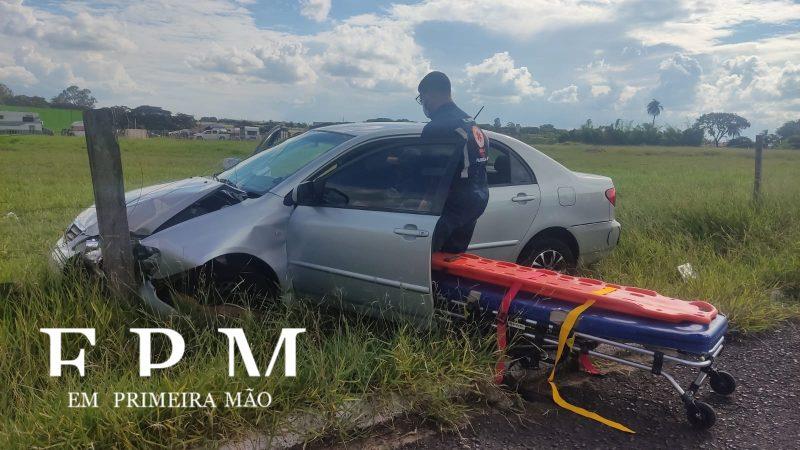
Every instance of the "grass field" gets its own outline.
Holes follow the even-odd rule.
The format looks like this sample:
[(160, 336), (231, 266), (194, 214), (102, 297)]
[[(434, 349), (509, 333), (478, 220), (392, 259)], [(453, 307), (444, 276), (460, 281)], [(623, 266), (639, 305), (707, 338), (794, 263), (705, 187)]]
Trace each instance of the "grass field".
[[(62, 283), (45, 275), (46, 251), (79, 211), (93, 202), (83, 139), (29, 136), (0, 138), (0, 281), (16, 283), (0, 305), (0, 382), (9, 389), (0, 401), (0, 448), (40, 446), (97, 447), (186, 447), (256, 429), (270, 430), (296, 412), (310, 412), (325, 417), (326, 433), (341, 433), (343, 440), (351, 423), (334, 415), (344, 402), (358, 398), (383, 398), (394, 393), (410, 401), (414, 413), (446, 425), (463, 414), (468, 404), (451, 398), (453, 392), (475, 391), (475, 385), (491, 376), (492, 342), (441, 329), (424, 335), (399, 326), (348, 317), (328, 316), (299, 304), (264, 317), (176, 319), (166, 324), (135, 308), (116, 306), (96, 284), (71, 280)], [(618, 192), (618, 218), (623, 226), (622, 242), (612, 256), (583, 273), (611, 281), (651, 288), (675, 297), (708, 299), (730, 316), (736, 328), (745, 332), (765, 329), (799, 313), (800, 288), (800, 152), (770, 150), (764, 158), (764, 204), (756, 209), (751, 202), (752, 159), (749, 151), (704, 148), (606, 147), (567, 144), (538, 147), (571, 169), (613, 176)], [(175, 178), (216, 172), (223, 157), (247, 155), (253, 143), (154, 140), (121, 141), (127, 189)], [(67, 391), (97, 391), (102, 396), (114, 391), (233, 391), (248, 388), (271, 391), (277, 403), (269, 410), (231, 409), (66, 409)], [(244, 327), (256, 354), (269, 356), (278, 328), (304, 326), (308, 329), (299, 358), (298, 378), (227, 378), (225, 342), (213, 329), (218, 326)], [(136, 377), (136, 339), (123, 330), (133, 326), (166, 326), (182, 331), (188, 350), (181, 363), (150, 378)], [(81, 379), (73, 372), (59, 379), (46, 376), (47, 342), (39, 327), (96, 327), (99, 343), (87, 352), (87, 376)], [(675, 267), (690, 261), (700, 276), (684, 283)]]
[(33, 112), (38, 113), (44, 124), (44, 128), (51, 129), (57, 136), (63, 128), (69, 128), (73, 122), (82, 120), (82, 111), (77, 109), (43, 108), (22, 106), (0, 105), (0, 110)]

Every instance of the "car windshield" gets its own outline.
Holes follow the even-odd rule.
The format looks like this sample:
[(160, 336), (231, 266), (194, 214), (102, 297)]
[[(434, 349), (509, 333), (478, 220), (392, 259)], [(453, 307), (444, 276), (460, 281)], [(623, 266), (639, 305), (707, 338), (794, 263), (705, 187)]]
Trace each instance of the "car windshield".
[(225, 181), (247, 192), (262, 195), (296, 172), (317, 157), (353, 137), (345, 134), (321, 131), (309, 131), (279, 144), (245, 160), (230, 169), (219, 174), (217, 178)]

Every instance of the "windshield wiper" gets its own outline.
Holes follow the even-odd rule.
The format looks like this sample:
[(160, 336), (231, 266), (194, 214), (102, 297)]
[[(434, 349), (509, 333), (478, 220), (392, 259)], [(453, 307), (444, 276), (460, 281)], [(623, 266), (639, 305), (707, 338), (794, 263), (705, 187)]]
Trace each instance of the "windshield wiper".
[(219, 177), (216, 174), (212, 176), (214, 180), (224, 184), (235, 189), (240, 192), (244, 193), (247, 197), (252, 198), (257, 198), (261, 196), (261, 194), (255, 192), (249, 191), (237, 185), (232, 181), (228, 179)]

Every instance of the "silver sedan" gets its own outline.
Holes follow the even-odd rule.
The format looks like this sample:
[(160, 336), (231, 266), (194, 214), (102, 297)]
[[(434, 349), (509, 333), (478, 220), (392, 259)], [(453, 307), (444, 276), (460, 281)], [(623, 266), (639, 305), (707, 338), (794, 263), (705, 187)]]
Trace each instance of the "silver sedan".
[[(165, 297), (167, 285), (192, 288), (204, 280), (212, 280), (217, 291), (228, 294), (238, 289), (255, 289), (270, 294), (291, 290), (304, 297), (337, 302), (366, 312), (424, 320), (432, 317), (431, 238), (455, 172), (460, 151), (458, 142), (420, 140), (422, 123), (358, 123), (323, 127), (299, 135), (236, 164), (214, 177), (196, 177), (132, 191), (126, 195), (129, 224), (146, 277), (155, 287), (154, 294)], [(614, 215), (616, 196), (610, 177), (573, 172), (521, 141), (489, 131), (490, 147), (488, 167), (491, 200), (477, 225), (469, 251), (483, 256), (557, 270), (568, 270), (581, 263), (591, 263), (608, 254), (616, 246), (621, 228)], [(77, 216), (52, 251), (52, 260), (59, 268), (74, 260), (94, 267), (100, 262), (99, 233), (93, 206)]]

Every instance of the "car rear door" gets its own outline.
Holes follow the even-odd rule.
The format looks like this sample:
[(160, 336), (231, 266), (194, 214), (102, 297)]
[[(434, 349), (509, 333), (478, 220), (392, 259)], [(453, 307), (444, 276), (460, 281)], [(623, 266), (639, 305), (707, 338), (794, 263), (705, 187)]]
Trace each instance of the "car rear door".
[(538, 212), (540, 201), (540, 191), (534, 173), (519, 155), (510, 148), (496, 141), (491, 141), (487, 165), (487, 174), (489, 185), (489, 202), (485, 211), (478, 222), (468, 251), (490, 258), (514, 261), (520, 249), (525, 243), (521, 241), (525, 236)]
[(394, 318), (402, 317), (428, 324), (433, 314), (430, 261), (433, 231), (440, 215), (458, 160), (457, 144), (406, 139), (394, 139), (362, 146), (349, 152), (311, 177), (318, 191), (314, 204), (296, 206), (288, 222), (287, 249), (292, 286), (296, 292), (355, 307), (370, 314)]

